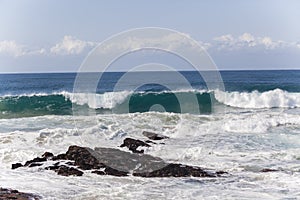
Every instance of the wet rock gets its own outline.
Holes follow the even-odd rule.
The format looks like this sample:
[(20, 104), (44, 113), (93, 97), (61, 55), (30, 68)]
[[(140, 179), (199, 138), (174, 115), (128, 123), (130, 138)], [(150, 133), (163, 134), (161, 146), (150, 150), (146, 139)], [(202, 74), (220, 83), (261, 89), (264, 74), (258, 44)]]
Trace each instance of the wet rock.
[(74, 165), (78, 166), (79, 168), (84, 170), (99, 169), (106, 166), (101, 163), (100, 163), (98, 159), (95, 158), (92, 154), (93, 150), (88, 148), (76, 146), (70, 146), (68, 150), (65, 155), (65, 158), (68, 160), (75, 160)]
[[(217, 177), (227, 173), (222, 171), (217, 172), (213, 172), (197, 167), (179, 164), (177, 163), (170, 163), (166, 162), (160, 158), (145, 154), (125, 152), (118, 149), (108, 148), (97, 148), (93, 149), (77, 146), (70, 146), (65, 154), (61, 154), (57, 156), (52, 156), (50, 160), (43, 158), (36, 158), (25, 163), (27, 167), (33, 165), (39, 166), (45, 162), (52, 164), (43, 169), (52, 170), (63, 176), (82, 176), (84, 172), (83, 170), (93, 170), (92, 173), (100, 175), (109, 175), (122, 177), (131, 174), (135, 176), (148, 177), (191, 177), (189, 176), (198, 177)], [(129, 138), (125, 138), (123, 146), (129, 146), (129, 148), (137, 150), (136, 148), (142, 145), (151, 146), (141, 141)], [(21, 167), (22, 163), (17, 163), (13, 165), (14, 168)], [(59, 158), (64, 158), (54, 164), (50, 163)]]
[(60, 154), (56, 156), (53, 156), (51, 160), (55, 160), (53, 161), (60, 160), (65, 160), (66, 158), (66, 154)]
[(44, 164), (42, 163), (31, 163), (27, 166), (29, 167), (33, 167), (42, 166)]
[(83, 174), (83, 172), (79, 170), (72, 167), (68, 167), (63, 165), (61, 166), (59, 166), (59, 167), (56, 171), (58, 175), (67, 176), (82, 176)]
[(275, 172), (279, 171), (279, 170), (267, 168), (263, 168), (265, 169), (260, 170), (260, 172)]
[(26, 162), (24, 166), (26, 166), (35, 165), (32, 163), (38, 163), (47, 161), (47, 159), (46, 158), (42, 158), (39, 157), (35, 158)]
[(103, 171), (95, 170), (96, 171), (92, 171), (92, 173), (100, 175), (105, 175), (107, 174)]
[(192, 177), (190, 176), (197, 177), (217, 177), (217, 174), (215, 173), (211, 173), (206, 171), (201, 168), (197, 167), (184, 165), (171, 163), (166, 166), (162, 168), (151, 172), (141, 173), (136, 173), (132, 174), (135, 176), (148, 177)]
[(110, 167), (106, 167), (104, 171), (105, 174), (108, 175), (119, 176), (119, 177), (123, 176), (127, 176), (128, 174), (128, 172), (121, 171)]
[(216, 173), (219, 177), (221, 175), (228, 174), (228, 172), (222, 171), (217, 171)]
[(16, 169), (20, 167), (22, 167), (24, 166), (20, 163), (14, 163), (16, 164), (12, 164), (12, 169)]
[(41, 198), (37, 195), (32, 194), (28, 193), (24, 193), (17, 191), (19, 190), (14, 190), (10, 189), (0, 188), (0, 199), (3, 200), (9, 199), (20, 200), (37, 200)]
[(126, 138), (123, 142), (123, 144), (119, 147), (128, 147), (128, 149), (134, 153), (144, 153), (144, 150), (137, 150), (138, 147), (151, 147), (150, 145), (140, 140), (138, 140), (130, 138)]
[(49, 152), (45, 152), (42, 156), (42, 158), (50, 159), (54, 156), (53, 153)]
[(119, 150), (120, 149), (106, 148), (95, 148), (93, 154), (93, 156), (102, 162), (104, 165), (117, 170), (121, 172), (133, 172), (131, 171), (140, 172), (144, 172), (159, 169), (167, 165), (164, 161), (160, 158), (145, 154), (141, 154), (131, 153)]
[(151, 132), (145, 131), (144, 130), (142, 134), (146, 137), (152, 140), (156, 140), (169, 139), (169, 137), (162, 135)]
[(58, 170), (61, 165), (60, 162), (56, 162), (54, 165), (46, 167), (45, 169), (47, 170), (51, 170), (55, 171)]
[(122, 177), (123, 176), (128, 176), (128, 172), (125, 172), (114, 169), (110, 167), (106, 167), (103, 171), (98, 170), (94, 171), (91, 172), (99, 175), (110, 175)]
[(57, 166), (53, 165), (54, 166), (49, 166), (44, 169), (48, 170), (52, 170), (56, 172), (60, 167), (61, 166)]
[(144, 141), (147, 143), (156, 144), (158, 144), (154, 142), (150, 140), (149, 140)]

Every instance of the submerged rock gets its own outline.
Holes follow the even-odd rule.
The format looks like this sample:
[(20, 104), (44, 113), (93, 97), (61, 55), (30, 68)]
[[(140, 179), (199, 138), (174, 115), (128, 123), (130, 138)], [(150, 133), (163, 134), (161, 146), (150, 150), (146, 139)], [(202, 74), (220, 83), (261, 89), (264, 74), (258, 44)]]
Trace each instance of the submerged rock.
[(260, 172), (278, 172), (279, 170), (267, 168), (263, 168), (265, 169), (260, 170)]
[(169, 137), (162, 135), (151, 132), (145, 131), (144, 130), (142, 134), (146, 137), (152, 140), (156, 140), (169, 139)]

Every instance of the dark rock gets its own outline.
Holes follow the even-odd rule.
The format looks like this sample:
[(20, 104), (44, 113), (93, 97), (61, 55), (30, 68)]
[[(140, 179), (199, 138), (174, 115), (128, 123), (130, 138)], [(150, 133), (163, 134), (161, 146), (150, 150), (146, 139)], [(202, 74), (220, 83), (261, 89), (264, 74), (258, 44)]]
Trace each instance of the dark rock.
[(35, 167), (43, 165), (42, 163), (31, 163), (27, 166), (30, 167)]
[(279, 170), (267, 168), (260, 170), (260, 172), (275, 172), (279, 171)]
[(70, 165), (75, 166), (75, 163), (71, 161), (65, 163), (66, 165)]
[(61, 166), (57, 166), (53, 165), (55, 166), (49, 166), (44, 169), (48, 170), (52, 170), (55, 171), (59, 169), (60, 167)]
[[(47, 170), (53, 170), (59, 175), (68, 176), (72, 175), (77, 176), (82, 176), (84, 172), (80, 170), (93, 170), (92, 173), (100, 175), (127, 176), (131, 172), (134, 176), (149, 177), (191, 177), (189, 176), (198, 177), (217, 177), (227, 173), (222, 171), (216, 172), (211, 172), (198, 167), (191, 166), (174, 163), (168, 163), (160, 158), (145, 154), (125, 152), (118, 149), (108, 148), (95, 148), (94, 150), (89, 148), (77, 146), (70, 146), (68, 150), (65, 154), (61, 154), (57, 156), (52, 156), (52, 160), (63, 160), (45, 168)], [(139, 146), (150, 146), (142, 141), (129, 138), (126, 138), (121, 146), (126, 146), (130, 149), (136, 152)], [(37, 158), (26, 162), (25, 166), (39, 166), (48, 159), (45, 158)], [(15, 163), (12, 167), (15, 168), (23, 166), (19, 163)], [(71, 165), (73, 166), (66, 166)]]
[(44, 169), (48, 170), (54, 170), (54, 171), (58, 170), (60, 166), (60, 162), (55, 163), (53, 166), (49, 166)]
[(42, 158), (38, 157), (36, 158), (35, 158), (32, 160), (27, 161), (24, 166), (28, 166), (32, 164), (32, 163), (36, 163), (48, 161), (47, 160), (46, 158)]
[(122, 177), (120, 176), (128, 176), (128, 172), (124, 172), (110, 167), (106, 167), (104, 171), (106, 175), (110, 175)]
[(152, 140), (156, 140), (169, 139), (169, 137), (162, 135), (151, 132), (145, 131), (144, 130), (142, 134), (146, 137)]
[(156, 144), (158, 144), (154, 142), (150, 140), (149, 140), (144, 141), (147, 143)]
[(0, 199), (3, 200), (13, 199), (18, 200), (27, 200), (31, 199), (32, 200), (37, 200), (41, 198), (37, 195), (32, 194), (28, 193), (19, 192), (18, 190), (4, 189), (6, 188), (0, 188)]
[(92, 154), (93, 150), (88, 148), (76, 146), (70, 146), (67, 152), (66, 153), (66, 159), (71, 160), (75, 160), (74, 165), (78, 166), (81, 169), (85, 170), (98, 169), (102, 167), (104, 167), (106, 166), (99, 162), (99, 160), (95, 158)]
[(66, 158), (66, 154), (60, 154), (56, 156), (53, 156), (51, 160), (55, 160), (53, 161), (60, 160), (65, 160)]
[(184, 165), (171, 163), (166, 166), (162, 168), (151, 172), (141, 173), (136, 173), (132, 174), (135, 176), (148, 177), (192, 177), (190, 176), (197, 177), (217, 177), (217, 175), (203, 170), (202, 168), (191, 166)]
[(67, 176), (72, 176), (70, 175), (77, 176), (82, 176), (83, 174), (83, 172), (79, 170), (72, 167), (68, 167), (63, 165), (61, 166), (56, 170), (58, 175)]
[(94, 171), (91, 172), (99, 175), (105, 175), (107, 174), (103, 171), (96, 170)]
[(49, 152), (45, 152), (42, 156), (44, 158), (49, 159), (53, 157), (54, 156), (53, 153)]
[(221, 175), (228, 174), (228, 172), (222, 171), (217, 171), (216, 173), (217, 175)]
[(12, 164), (12, 169), (16, 169), (20, 167), (22, 167), (24, 166), (20, 163), (14, 163), (16, 164)]
[(123, 144), (119, 147), (128, 147), (130, 151), (132, 151), (134, 153), (144, 153), (144, 150), (137, 150), (137, 148), (141, 146), (144, 147), (151, 147), (150, 145), (140, 140), (136, 140), (131, 138), (126, 138), (123, 142)]
[(167, 165), (164, 161), (160, 158), (145, 154), (139, 154), (122, 151), (118, 149), (108, 148), (95, 148), (93, 153), (92, 154), (105, 165), (122, 172), (129, 172), (133, 171), (138, 172), (144, 172), (151, 171), (162, 168), (163, 167)]

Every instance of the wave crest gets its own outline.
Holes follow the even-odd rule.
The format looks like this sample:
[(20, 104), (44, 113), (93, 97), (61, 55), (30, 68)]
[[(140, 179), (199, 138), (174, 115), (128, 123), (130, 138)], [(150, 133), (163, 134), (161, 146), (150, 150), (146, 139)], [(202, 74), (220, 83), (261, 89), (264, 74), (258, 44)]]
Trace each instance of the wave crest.
[(286, 91), (284, 91), (280, 89), (269, 90), (271, 91), (261, 92), (256, 91), (250, 92), (229, 92), (215, 91), (215, 97), (219, 102), (232, 107), (245, 108), (258, 108), (256, 109), (263, 108), (293, 108), (300, 107), (300, 93), (290, 93)]

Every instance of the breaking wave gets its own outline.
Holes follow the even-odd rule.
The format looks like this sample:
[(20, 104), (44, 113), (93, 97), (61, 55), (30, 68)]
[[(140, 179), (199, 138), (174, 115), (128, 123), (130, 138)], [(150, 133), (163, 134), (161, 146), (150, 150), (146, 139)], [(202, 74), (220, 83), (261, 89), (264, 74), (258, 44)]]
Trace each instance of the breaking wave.
[[(80, 93), (63, 92), (50, 94), (41, 93), (35, 94), (11, 95), (7, 95), (0, 97), (0, 118), (8, 118), (23, 117), (45, 115), (72, 115), (74, 107), (77, 109), (92, 109), (96, 110), (98, 114), (110, 112), (114, 109), (114, 112), (146, 112), (150, 111), (153, 105), (160, 105), (164, 108), (163, 112), (168, 112), (181, 113), (183, 106), (187, 107), (191, 106), (191, 109), (187, 113), (194, 113), (193, 108), (190, 104), (189, 100), (191, 96), (196, 96), (199, 105), (200, 113), (208, 113), (212, 112), (212, 101), (216, 100), (221, 105), (240, 108), (252, 108), (256, 109), (267, 108), (295, 108), (300, 107), (300, 93), (292, 93), (278, 89), (262, 92), (255, 91), (249, 92), (241, 92), (203, 91), (193, 90), (181, 91), (145, 92), (122, 91), (118, 92), (107, 92), (102, 94)], [(183, 102), (179, 102), (178, 97), (182, 100), (186, 100)], [(122, 109), (128, 106), (128, 110)]]

